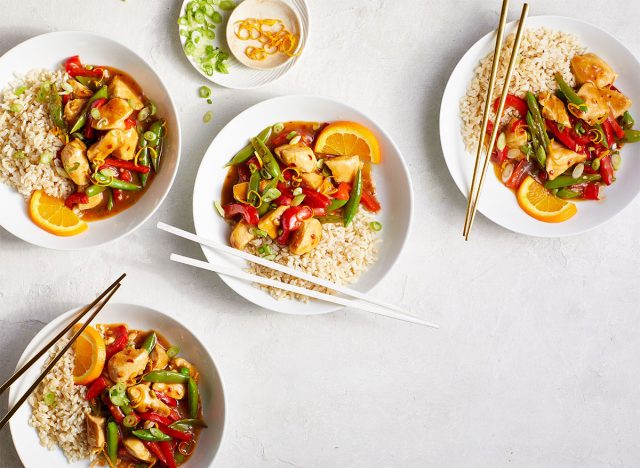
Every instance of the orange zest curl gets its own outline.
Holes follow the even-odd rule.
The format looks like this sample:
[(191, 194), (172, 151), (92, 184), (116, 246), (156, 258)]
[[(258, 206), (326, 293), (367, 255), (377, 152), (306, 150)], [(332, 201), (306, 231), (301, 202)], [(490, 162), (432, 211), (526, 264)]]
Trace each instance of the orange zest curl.
[(238, 21), (234, 25), (234, 31), (237, 38), (244, 41), (251, 40), (260, 42), (261, 46), (248, 46), (245, 50), (245, 55), (252, 60), (261, 61), (266, 59), (269, 55), (273, 55), (277, 53), (282, 53), (290, 57), (297, 55), (295, 52), (298, 44), (298, 38), (288, 30), (282, 21), (278, 19), (265, 19), (248, 18)]

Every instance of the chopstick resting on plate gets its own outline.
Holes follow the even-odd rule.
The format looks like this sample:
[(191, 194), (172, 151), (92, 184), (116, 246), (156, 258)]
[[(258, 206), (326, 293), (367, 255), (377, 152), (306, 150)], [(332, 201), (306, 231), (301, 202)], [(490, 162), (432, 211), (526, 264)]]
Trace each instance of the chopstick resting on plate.
[(91, 309), (98, 306), (82, 325), (74, 334), (69, 341), (63, 348), (47, 366), (36, 380), (0, 421), (0, 431), (5, 425), (62, 357), (71, 347), (79, 336), (83, 333), (86, 328), (108, 302), (121, 285), (120, 281), (127, 275), (123, 274), (103, 292), (90, 304), (74, 317), (72, 321), (57, 335), (48, 343), (31, 359), (3, 384), (1, 388), (3, 392), (44, 354), (52, 348), (57, 342), (61, 338), (87, 314)]
[(433, 328), (439, 328), (439, 326), (433, 323), (427, 322), (417, 317), (404, 313), (397, 312), (382, 308), (369, 303), (357, 300), (351, 300), (316, 291), (255, 275), (245, 272), (235, 267), (229, 267), (211, 263), (172, 253), (169, 258), (174, 261), (221, 274), (263, 285), (277, 288), (327, 302), (347, 307), (351, 307), (379, 315), (403, 321), (421, 325)]
[[(485, 150), (484, 145), (485, 135), (489, 119), (489, 115), (492, 103), (498, 65), (502, 48), (502, 41), (508, 7), (509, 0), (503, 0), (500, 22), (498, 28), (491, 72), (483, 116), (471, 186), (468, 197), (468, 202), (463, 233), (464, 239), (468, 240), (471, 228), (476, 215), (477, 207), (488, 165), (490, 153), (495, 144), (498, 132), (500, 117), (503, 113), (514, 67), (519, 53), (520, 45), (529, 8), (527, 2), (523, 6), (507, 70), (498, 108), (495, 115), (496, 123), (492, 130), (489, 144)], [(485, 151), (481, 169), (478, 173), (483, 152)]]

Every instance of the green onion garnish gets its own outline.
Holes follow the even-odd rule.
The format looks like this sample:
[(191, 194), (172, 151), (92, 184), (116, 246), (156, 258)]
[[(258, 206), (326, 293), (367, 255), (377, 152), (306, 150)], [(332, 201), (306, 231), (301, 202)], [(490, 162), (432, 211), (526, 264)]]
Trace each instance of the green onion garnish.
[(212, 120), (213, 114), (211, 111), (207, 111), (204, 115), (203, 118), (203, 122), (206, 123), (210, 122)]
[(291, 140), (298, 135), (296, 131), (291, 131), (286, 137), (287, 140)]
[(176, 346), (170, 346), (172, 347), (168, 348), (166, 352), (168, 357), (171, 358), (175, 357), (180, 352), (180, 348)]
[(26, 86), (21, 86), (17, 88), (16, 88), (14, 92), (15, 97), (16, 96), (19, 96), (25, 93), (25, 92), (27, 88)]
[(14, 102), (9, 106), (9, 110), (14, 113), (16, 113), (21, 112), (24, 108), (24, 106), (20, 103)]
[(157, 139), (157, 135), (154, 132), (150, 131), (145, 131), (143, 135), (144, 139), (150, 142), (152, 142), (156, 140)]
[(53, 393), (51, 392), (47, 392), (43, 397), (43, 402), (48, 406), (52, 406), (55, 404), (56, 400), (56, 395)]
[(92, 108), (90, 113), (92, 118), (96, 120), (98, 120), (102, 117), (101, 116), (99, 109), (96, 108)]
[(215, 201), (214, 204), (214, 206), (219, 215), (224, 218), (225, 214), (223, 209), (219, 201)]
[(280, 122), (277, 123), (272, 126), (272, 131), (277, 134), (278, 133), (282, 132), (282, 131), (284, 128), (284, 124)]
[(207, 86), (201, 86), (199, 89), (199, 93), (200, 97), (205, 98), (209, 98), (211, 94), (211, 89)]
[(372, 230), (377, 232), (382, 230), (382, 225), (381, 223), (377, 221), (374, 221), (369, 224), (369, 225)]
[(47, 151), (46, 151), (42, 153), (40, 158), (39, 161), (40, 164), (46, 164), (50, 163), (53, 159), (53, 155), (51, 152)]
[(25, 157), (25, 153), (23, 152), (25, 151), (19, 150), (13, 154), (13, 158), (16, 159), (24, 159)]

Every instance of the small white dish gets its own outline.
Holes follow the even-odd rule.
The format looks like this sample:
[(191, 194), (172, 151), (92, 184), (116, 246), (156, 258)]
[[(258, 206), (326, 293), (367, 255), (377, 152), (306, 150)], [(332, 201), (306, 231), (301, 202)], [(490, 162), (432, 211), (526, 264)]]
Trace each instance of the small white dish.
[[(290, 71), (300, 59), (300, 55), (292, 57), (275, 68), (266, 69), (251, 68), (238, 61), (230, 51), (225, 30), (230, 17), (236, 9), (241, 8), (244, 2), (239, 2), (233, 12), (220, 11), (223, 17), (222, 23), (217, 26), (215, 38), (211, 41), (212, 45), (228, 52), (230, 56), (227, 62), (228, 74), (215, 72), (210, 76), (204, 73), (193, 59), (185, 54), (192, 66), (206, 79), (221, 86), (234, 89), (252, 89), (261, 87), (280, 79)], [(309, 10), (306, 0), (280, 0), (292, 9), (299, 23), (299, 42), (298, 51), (303, 53), (309, 39)], [(179, 14), (181, 18), (185, 13), (186, 6), (192, 0), (184, 0)], [(185, 37), (178, 34), (183, 48), (186, 41)], [(175, 32), (179, 33), (179, 27)]]
[[(578, 213), (567, 221), (560, 223), (545, 223), (528, 216), (519, 206), (513, 193), (496, 178), (491, 167), (488, 168), (478, 208), (481, 213), (497, 224), (518, 233), (541, 237), (559, 237), (579, 234), (603, 224), (619, 213), (632, 202), (640, 191), (640, 144), (632, 143), (624, 146), (621, 152), (622, 166), (616, 173), (616, 182), (604, 190), (604, 199), (598, 202), (588, 201), (577, 202)], [(459, 105), (481, 59), (493, 50), (495, 42), (495, 33), (491, 32), (474, 44), (459, 62), (451, 75), (443, 96), (440, 114), (440, 137), (443, 153), (451, 175), (461, 192), (466, 198), (471, 184), (475, 155), (466, 151), (461, 132), (461, 120), (459, 114)], [(610, 34), (595, 26), (572, 18), (553, 16), (538, 16), (528, 18), (526, 28), (533, 29), (544, 27), (573, 34), (587, 49), (603, 58), (619, 75), (615, 85), (631, 98), (634, 103), (630, 111), (633, 116), (640, 115), (640, 91), (636, 85), (640, 80), (640, 65), (632, 52)], [(506, 25), (505, 37), (517, 30), (517, 21)], [(460, 230), (464, 221), (460, 218)]]
[[(203, 406), (204, 418), (208, 425), (200, 434), (195, 451), (184, 466), (200, 467), (208, 466), (213, 462), (222, 442), (226, 417), (225, 395), (222, 379), (206, 346), (188, 329), (169, 315), (140, 305), (108, 303), (97, 317), (94, 323), (126, 323), (134, 328), (145, 330), (155, 329), (172, 343), (180, 347), (180, 355), (195, 365), (200, 371), (200, 379), (199, 387)], [(28, 403), (24, 403), (10, 421), (10, 429), (16, 450), (25, 467), (46, 466), (51, 468), (60, 467), (87, 467), (91, 464), (87, 460), (69, 464), (61, 450), (55, 449), (51, 451), (40, 445), (36, 430), (27, 424), (32, 412)], [(66, 325), (78, 309), (74, 309), (61, 315), (45, 326), (26, 347), (16, 367), (20, 367)], [(9, 395), (9, 408), (13, 405), (40, 374), (46, 356), (42, 356), (11, 388)]]
[[(370, 118), (361, 112), (343, 103), (322, 97), (293, 95), (275, 98), (260, 103), (242, 112), (228, 123), (216, 136), (203, 157), (196, 179), (193, 197), (193, 212), (196, 234), (228, 246), (230, 227), (214, 208), (214, 201), (219, 200), (227, 171), (224, 166), (233, 155), (264, 128), (277, 122), (298, 121), (327, 122), (344, 120), (358, 122), (370, 128), (378, 139), (383, 160), (373, 168), (377, 194), (383, 208), (377, 218), (383, 225), (378, 259), (351, 287), (362, 292), (368, 292), (383, 281), (401, 254), (407, 239), (411, 223), (413, 200), (412, 186), (408, 169), (397, 146), (386, 132)], [(240, 295), (259, 306), (279, 312), (306, 315), (331, 312), (340, 309), (339, 306), (311, 300), (307, 303), (290, 300), (276, 300), (266, 292), (245, 281), (220, 275), (223, 280)], [(222, 265), (246, 268), (246, 261), (228, 256), (203, 246), (203, 251), (208, 260)]]
[(167, 87), (149, 64), (140, 56), (122, 44), (90, 32), (53, 32), (34, 37), (18, 45), (0, 57), (0, 88), (4, 88), (18, 74), (23, 74), (34, 69), (57, 69), (69, 57), (78, 54), (84, 63), (105, 65), (117, 68), (131, 75), (141, 86), (145, 95), (157, 105), (157, 114), (167, 120), (167, 133), (162, 154), (161, 167), (152, 184), (138, 202), (123, 212), (103, 220), (90, 222), (87, 230), (78, 235), (70, 237), (59, 237), (42, 230), (31, 221), (28, 212), (28, 202), (16, 190), (0, 182), (0, 226), (26, 242), (43, 247), (62, 250), (75, 250), (96, 247), (116, 240), (126, 236), (142, 225), (160, 206), (170, 190), (177, 172), (180, 158), (180, 126), (176, 109)]

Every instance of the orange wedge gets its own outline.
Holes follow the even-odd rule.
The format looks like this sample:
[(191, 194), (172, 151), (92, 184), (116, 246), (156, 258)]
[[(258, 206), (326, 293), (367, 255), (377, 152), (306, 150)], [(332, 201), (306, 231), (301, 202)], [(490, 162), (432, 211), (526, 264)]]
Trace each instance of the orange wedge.
[(85, 385), (92, 382), (100, 376), (104, 367), (106, 359), (106, 351), (104, 339), (96, 329), (91, 326), (87, 327), (74, 343), (73, 348), (75, 353), (74, 372), (74, 383), (80, 385)]
[(522, 183), (518, 189), (517, 194), (517, 199), (520, 206), (525, 212), (534, 218), (541, 221), (551, 223), (556, 223), (566, 221), (576, 214), (577, 210), (574, 204), (561, 199), (551, 194), (546, 188), (529, 176)]
[(86, 230), (88, 226), (86, 222), (82, 221), (73, 211), (66, 207), (63, 201), (45, 194), (42, 190), (37, 190), (32, 193), (29, 205), (29, 215), (34, 223), (49, 233), (60, 236), (71, 236), (76, 235)]
[(348, 156), (357, 155), (363, 160), (368, 160), (376, 164), (380, 162), (381, 158), (379, 144), (374, 134), (366, 127), (358, 123), (346, 121), (339, 121), (331, 124), (324, 128), (317, 138), (314, 152), (339, 156)]

